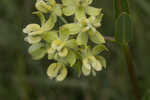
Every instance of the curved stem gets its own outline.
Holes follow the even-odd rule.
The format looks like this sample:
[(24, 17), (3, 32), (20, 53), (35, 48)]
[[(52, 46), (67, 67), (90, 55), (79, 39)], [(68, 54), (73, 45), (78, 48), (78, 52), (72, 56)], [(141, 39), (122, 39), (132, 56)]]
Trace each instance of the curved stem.
[(141, 95), (140, 90), (137, 83), (137, 76), (135, 71), (134, 68), (132, 57), (130, 49), (128, 43), (124, 43), (123, 46), (124, 56), (125, 56), (128, 69), (129, 75), (133, 89), (134, 95), (135, 93), (136, 100), (141, 100)]

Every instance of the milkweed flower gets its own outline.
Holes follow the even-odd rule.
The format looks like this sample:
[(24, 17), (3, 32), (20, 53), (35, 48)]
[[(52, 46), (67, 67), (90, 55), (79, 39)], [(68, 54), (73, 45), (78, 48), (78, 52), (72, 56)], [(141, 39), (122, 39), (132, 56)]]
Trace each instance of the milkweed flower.
[[(55, 63), (50, 64), (47, 70), (47, 74), (50, 79), (53, 79), (57, 81), (62, 81), (67, 77), (68, 73), (68, 68), (71, 68), (78, 72), (79, 77), (82, 74), (86, 76), (93, 74), (95, 76), (97, 71), (101, 71), (104, 68), (106, 68), (106, 61), (104, 57), (100, 55), (103, 51), (108, 51), (108, 50), (104, 44), (105, 44), (105, 40), (101, 33), (96, 29), (101, 26), (101, 21), (103, 16), (102, 9), (90, 6), (93, 1), (94, 0), (61, 0), (62, 3), (58, 3), (54, 0), (37, 0), (35, 6), (37, 10), (38, 11), (32, 13), (36, 15), (40, 18), (41, 24), (38, 24), (32, 23), (26, 26), (23, 30), (23, 32), (27, 35), (24, 40), (30, 44), (28, 51), (34, 60), (39, 60), (47, 56), (49, 60), (53, 60)], [(73, 14), (73, 22), (67, 23), (68, 22), (63, 20), (65, 20), (64, 16), (72, 16)], [(66, 24), (58, 23), (57, 23), (58, 20), (62, 20)], [(56, 19), (59, 17), (61, 19)]]

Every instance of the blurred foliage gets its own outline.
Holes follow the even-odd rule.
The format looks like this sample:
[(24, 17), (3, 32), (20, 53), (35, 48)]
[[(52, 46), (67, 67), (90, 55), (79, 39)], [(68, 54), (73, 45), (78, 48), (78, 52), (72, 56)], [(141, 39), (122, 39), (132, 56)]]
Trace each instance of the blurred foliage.
[[(46, 72), (47, 67), (51, 62), (44, 58), (42, 61), (33, 61), (30, 56), (27, 52), (28, 45), (23, 41), (24, 35), (21, 30), (28, 24), (32, 22), (40, 22), (35, 16), (30, 14), (35, 10), (34, 6), (35, 0), (0, 0), (0, 100), (133, 100), (134, 96), (133, 97), (132, 89), (129, 78), (127, 70), (126, 65), (121, 49), (117, 44), (107, 43), (108, 48), (110, 49), (110, 53), (104, 53), (105, 57), (106, 57), (108, 62), (107, 69), (97, 73), (99, 74), (95, 77), (85, 77), (81, 76), (80, 78), (76, 76), (75, 72), (70, 69), (69, 78), (63, 82), (57, 83), (54, 81), (48, 79)], [(131, 0), (130, 3), (131, 13), (134, 26), (134, 38), (131, 44), (132, 53), (135, 65), (135, 69), (137, 74), (139, 87), (140, 86), (143, 97), (143, 100), (149, 100), (150, 80), (149, 75), (150, 77), (150, 52), (149, 54), (150, 48), (148, 45), (150, 41), (150, 31), (149, 27), (150, 25), (149, 21), (150, 13), (150, 0)], [(105, 36), (114, 36), (114, 26), (113, 5), (113, 1), (107, 0), (94, 0), (93, 6), (103, 8), (104, 14), (103, 25), (100, 31)]]

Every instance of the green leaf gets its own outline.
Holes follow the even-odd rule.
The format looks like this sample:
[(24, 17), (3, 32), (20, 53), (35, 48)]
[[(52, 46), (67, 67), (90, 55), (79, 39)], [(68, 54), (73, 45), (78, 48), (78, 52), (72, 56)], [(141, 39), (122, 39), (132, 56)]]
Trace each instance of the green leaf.
[(125, 13), (124, 13), (120, 15), (116, 22), (115, 31), (115, 37), (118, 42), (123, 43), (131, 41), (132, 37), (132, 24), (131, 19), (129, 15)]
[(45, 31), (49, 31), (50, 30), (54, 27), (57, 19), (55, 14), (52, 13), (47, 21), (42, 27), (41, 29)]
[(68, 28), (69, 30), (69, 34), (73, 34), (72, 35), (79, 33), (81, 31), (81, 27), (80, 24), (70, 23), (72, 24), (66, 24), (62, 27)]
[(69, 66), (73, 66), (76, 62), (76, 55), (73, 51), (69, 51), (69, 53), (66, 58), (66, 61), (71, 65)]
[(35, 5), (37, 10), (38, 10), (44, 13), (47, 13), (51, 11), (52, 7), (46, 4), (43, 0), (38, 0), (40, 1), (37, 1)]
[(91, 16), (95, 16), (99, 15), (102, 9), (96, 8), (90, 6), (89, 5), (86, 9), (87, 14)]
[(46, 20), (44, 16), (44, 14), (39, 11), (31, 13), (34, 14), (35, 14), (40, 18), (41, 24), (41, 25), (45, 25), (44, 24)]
[(129, 14), (129, 8), (128, 1), (127, 0), (123, 0), (119, 1), (118, 0), (114, 0), (114, 16), (116, 20), (123, 12), (124, 12), (128, 14)]
[(74, 14), (75, 12), (75, 7), (71, 6), (67, 6), (63, 8), (63, 12), (65, 16), (70, 16)]
[(77, 43), (80, 45), (86, 45), (88, 41), (88, 33), (84, 32), (82, 32), (78, 34), (77, 39)]
[(58, 34), (57, 33), (59, 32), (55, 31), (50, 31), (48, 32), (44, 32), (46, 33), (42, 34), (42, 38), (47, 42), (51, 43), (53, 41), (58, 39)]
[(106, 59), (104, 57), (100, 56), (96, 56), (96, 57), (100, 62), (105, 69), (106, 67)]
[(109, 51), (106, 46), (101, 44), (102, 45), (96, 45), (93, 49), (92, 51), (93, 55), (97, 55), (104, 51), (104, 50)]
[(97, 31), (95, 32), (92, 30), (90, 30), (89, 33), (89, 37), (91, 41), (97, 44), (101, 44), (105, 43), (104, 37)]

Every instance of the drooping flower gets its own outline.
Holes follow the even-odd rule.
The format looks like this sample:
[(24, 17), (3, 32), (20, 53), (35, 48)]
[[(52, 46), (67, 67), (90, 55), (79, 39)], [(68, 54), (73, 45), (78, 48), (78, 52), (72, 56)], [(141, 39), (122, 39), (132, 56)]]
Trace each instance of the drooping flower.
[(55, 63), (51, 64), (48, 68), (47, 73), (50, 79), (56, 79), (58, 81), (62, 81), (66, 78), (67, 74), (68, 73), (66, 68), (63, 64), (59, 63)]
[(91, 57), (84, 58), (82, 62), (83, 63), (82, 67), (82, 71), (85, 76), (90, 75), (91, 72), (100, 71), (102, 70), (102, 63), (101, 65), (100, 61), (99, 61), (93, 56), (89, 56)]
[(91, 74), (91, 72), (94, 76), (96, 75), (96, 71), (101, 71), (103, 67), (106, 67), (106, 63), (104, 58), (102, 56), (98, 56), (98, 54), (99, 54), (105, 50), (108, 50), (105, 46), (101, 44), (102, 45), (98, 45), (96, 46), (92, 49), (92, 51), (90, 47), (87, 47), (81, 51), (82, 53), (82, 71), (85, 76), (87, 76)]

